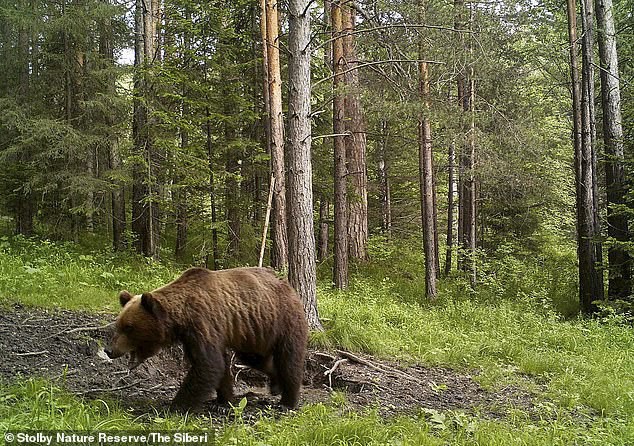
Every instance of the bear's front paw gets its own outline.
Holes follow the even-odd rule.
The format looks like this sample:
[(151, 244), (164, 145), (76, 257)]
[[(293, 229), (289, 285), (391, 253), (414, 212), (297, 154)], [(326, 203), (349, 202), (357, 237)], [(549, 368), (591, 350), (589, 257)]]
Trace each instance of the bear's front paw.
[(169, 410), (174, 413), (179, 413), (183, 414), (189, 412), (195, 412), (200, 408), (200, 404), (194, 404), (190, 402), (178, 400), (174, 400), (170, 405)]

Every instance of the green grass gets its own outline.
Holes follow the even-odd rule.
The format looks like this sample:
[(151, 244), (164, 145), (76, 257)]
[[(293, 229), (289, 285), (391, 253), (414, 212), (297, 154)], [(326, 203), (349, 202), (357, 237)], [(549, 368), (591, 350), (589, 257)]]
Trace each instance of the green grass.
[(118, 306), (117, 293), (123, 289), (127, 289), (132, 292), (141, 292), (155, 288), (175, 278), (178, 272), (174, 266), (168, 263), (153, 261), (130, 252), (114, 253), (108, 250), (94, 251), (86, 251), (71, 243), (58, 244), (45, 240), (30, 240), (19, 237), (11, 238), (5, 236), (0, 238), (0, 303), (18, 302), (27, 305), (87, 310), (116, 310)]
[[(346, 411), (339, 395), (329, 404), (310, 405), (278, 419), (264, 414), (253, 424), (239, 419), (218, 425), (203, 417), (183, 418), (151, 413), (138, 418), (112, 402), (79, 400), (44, 381), (24, 381), (0, 386), (0, 428), (93, 429), (215, 429), (221, 444), (275, 445), (316, 444), (426, 444), (479, 445), (634, 444), (634, 335), (631, 328), (616, 317), (597, 320), (584, 320), (571, 316), (574, 305), (574, 258), (567, 249), (554, 248), (546, 257), (533, 259), (507, 255), (482, 262), (484, 273), (476, 293), (471, 292), (460, 277), (443, 280), (437, 301), (424, 301), (422, 263), (418, 253), (400, 245), (375, 242), (372, 246), (373, 263), (357, 268), (348, 291), (335, 293), (324, 279), (318, 288), (319, 308), (327, 330), (311, 337), (315, 346), (339, 347), (407, 361), (447, 366), (470, 373), (476, 368), (479, 381), (490, 388), (511, 384), (532, 389), (540, 402), (535, 413), (514, 412), (500, 421), (458, 412), (422, 412), (417, 416), (383, 419), (373, 410), (360, 414)], [(152, 262), (129, 253), (115, 254), (105, 251), (83, 252), (75, 246), (8, 238), (0, 239), (0, 302), (116, 312), (116, 294), (122, 287), (135, 291), (151, 289), (177, 276), (179, 268), (169, 263)]]
[(545, 405), (540, 412), (540, 417), (530, 418), (521, 413), (515, 413), (505, 420), (486, 419), (456, 411), (443, 412), (421, 411), (418, 415), (383, 419), (372, 408), (363, 413), (347, 412), (340, 401), (333, 401), (327, 404), (315, 404), (277, 418), (263, 414), (254, 421), (242, 421), (239, 409), (223, 423), (203, 417), (178, 417), (155, 413), (135, 417), (113, 403), (101, 400), (80, 400), (44, 381), (30, 380), (0, 388), (0, 431), (55, 430), (90, 432), (119, 431), (137, 432), (168, 431), (208, 431), (218, 444), (261, 445), (462, 445), (614, 445), (631, 444), (634, 440), (634, 424), (611, 418), (590, 419), (574, 417), (551, 406)]

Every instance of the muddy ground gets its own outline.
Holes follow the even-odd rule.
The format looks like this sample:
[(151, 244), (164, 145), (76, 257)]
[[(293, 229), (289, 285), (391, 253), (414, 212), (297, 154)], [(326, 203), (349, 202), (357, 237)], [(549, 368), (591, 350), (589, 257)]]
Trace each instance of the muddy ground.
[[(128, 372), (126, 359), (110, 361), (103, 354), (103, 348), (110, 336), (111, 328), (102, 328), (114, 319), (114, 315), (99, 315), (67, 311), (59, 311), (25, 308), (18, 305), (0, 315), (0, 377), (5, 383), (20, 378), (36, 376), (44, 377), (84, 398), (103, 398), (120, 401), (122, 406), (138, 413), (166, 409), (177, 390), (186, 370), (180, 348), (174, 348), (151, 359), (132, 372)], [(330, 401), (333, 390), (345, 393), (347, 409), (361, 411), (367, 408), (380, 407), (380, 413), (387, 416), (402, 413), (415, 413), (424, 408), (438, 410), (461, 409), (495, 417), (503, 417), (510, 408), (532, 411), (533, 397), (525, 391), (515, 388), (506, 388), (489, 391), (483, 389), (470, 375), (443, 368), (418, 365), (407, 366), (370, 357), (341, 351), (321, 351), (311, 350), (307, 358), (304, 385), (300, 404)], [(234, 364), (235, 390), (238, 399), (246, 395), (248, 404), (245, 414), (255, 414), (262, 408), (276, 408), (279, 397), (268, 395), (265, 376), (239, 364)], [(205, 409), (213, 416), (227, 415), (227, 408), (210, 402)]]

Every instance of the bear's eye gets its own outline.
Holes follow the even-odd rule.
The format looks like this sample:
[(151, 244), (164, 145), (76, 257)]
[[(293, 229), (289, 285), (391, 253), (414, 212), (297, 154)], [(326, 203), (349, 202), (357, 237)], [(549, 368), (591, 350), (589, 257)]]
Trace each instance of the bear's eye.
[(133, 325), (129, 323), (125, 323), (122, 328), (124, 332), (129, 333), (133, 331)]

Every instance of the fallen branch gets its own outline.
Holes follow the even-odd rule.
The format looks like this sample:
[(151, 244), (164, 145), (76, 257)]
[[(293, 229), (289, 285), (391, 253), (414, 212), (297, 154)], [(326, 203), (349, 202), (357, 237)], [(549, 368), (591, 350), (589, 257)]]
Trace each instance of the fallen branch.
[(35, 356), (48, 353), (50, 352), (47, 350), (43, 350), (41, 351), (34, 352), (18, 353), (14, 353), (15, 356), (27, 357), (28, 356)]
[(326, 358), (327, 358), (334, 361), (336, 358), (335, 356), (325, 353), (316, 351), (315, 353), (314, 351), (314, 355), (319, 356)]
[(413, 376), (402, 371), (389, 366), (385, 366), (380, 367), (365, 359), (359, 357), (351, 353), (341, 350), (336, 350), (338, 354), (342, 356), (360, 364), (365, 365), (375, 370), (392, 376), (405, 378), (409, 380), (413, 381), (421, 385), (426, 385), (426, 383), (419, 379)]

